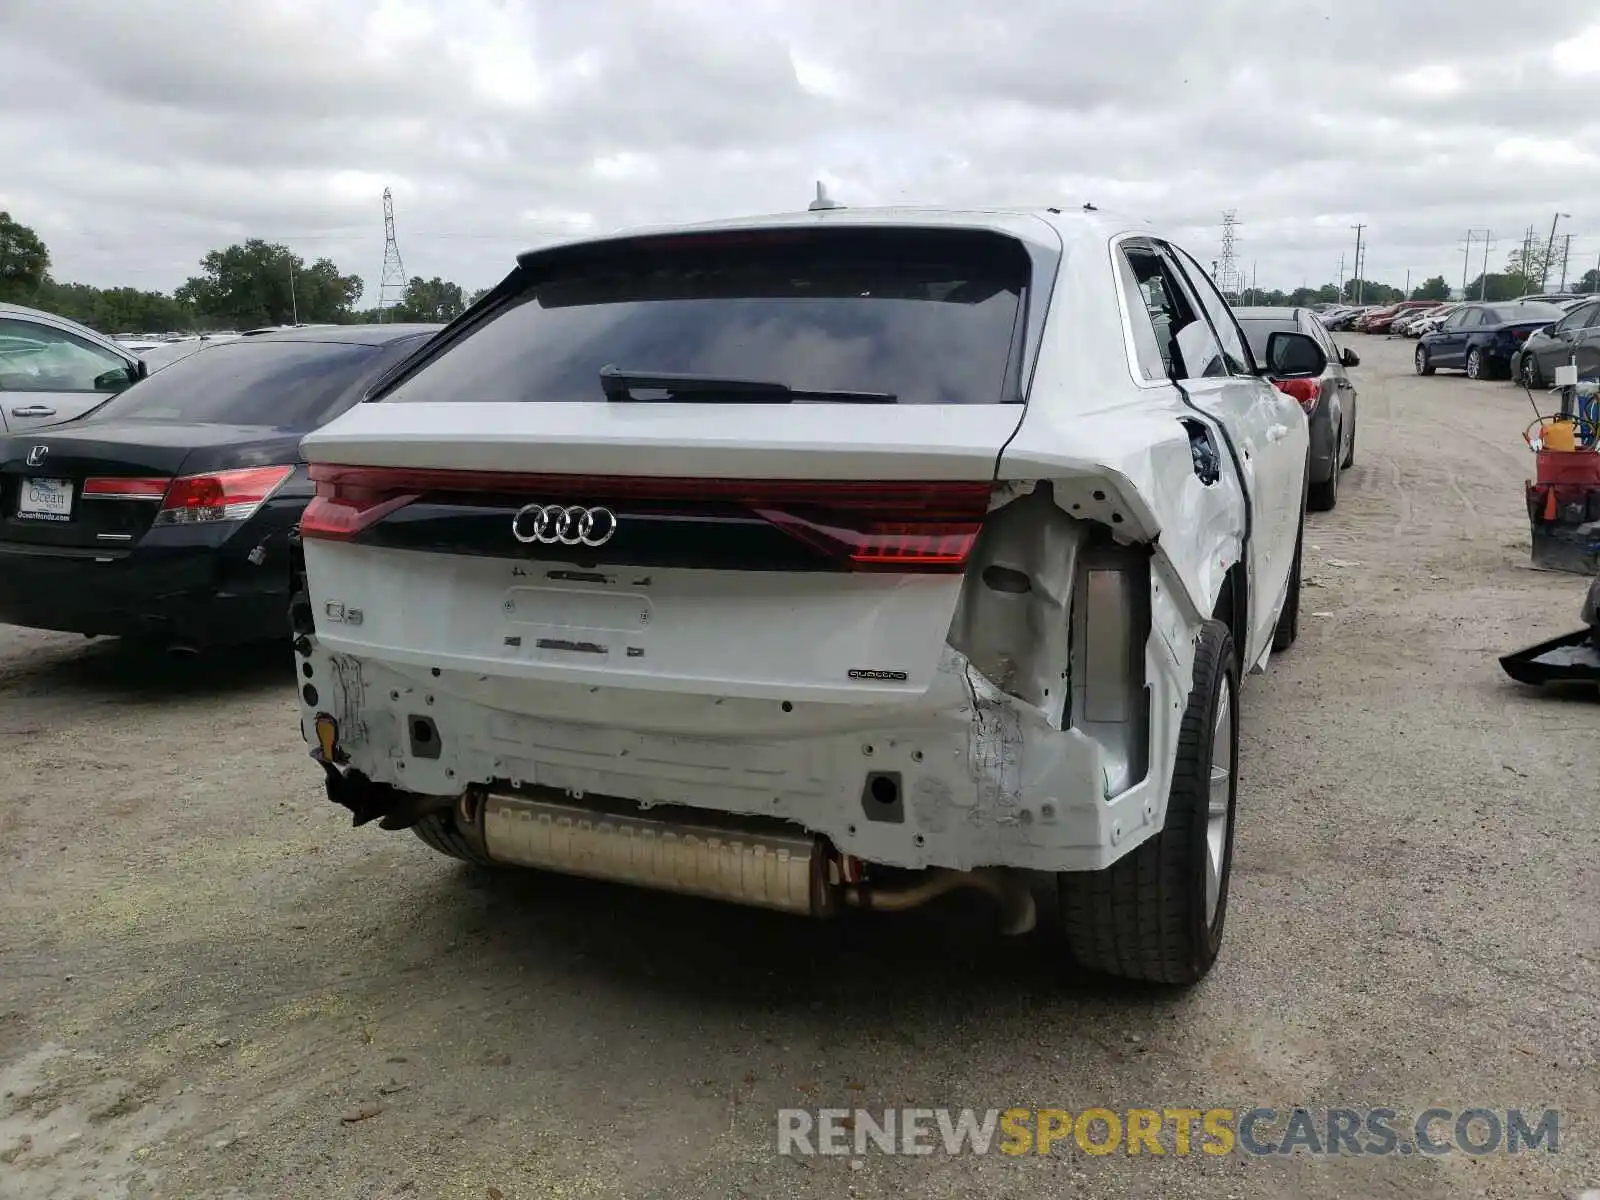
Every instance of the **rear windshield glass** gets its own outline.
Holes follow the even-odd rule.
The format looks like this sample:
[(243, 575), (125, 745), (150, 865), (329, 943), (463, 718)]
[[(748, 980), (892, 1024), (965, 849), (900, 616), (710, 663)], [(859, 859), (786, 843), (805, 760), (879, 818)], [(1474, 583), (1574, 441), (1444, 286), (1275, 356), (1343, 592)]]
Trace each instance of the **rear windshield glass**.
[(1565, 311), (1553, 305), (1540, 302), (1526, 302), (1498, 307), (1488, 310), (1488, 323), (1518, 323), (1536, 321), (1558, 322), (1566, 315)]
[(309, 429), (326, 417), (328, 408), (376, 362), (381, 347), (336, 343), (241, 341), (211, 346), (164, 367), (92, 412), (92, 419), (183, 421)]
[(386, 401), (604, 402), (600, 372), (609, 365), (627, 373), (678, 374), (782, 383), (797, 390), (888, 393), (904, 404), (998, 403), (1017, 394), (1007, 377), (1032, 264), (1024, 247), (1012, 238), (961, 231), (837, 231), (655, 239), (581, 251), (533, 267), (524, 293), (382, 398)]
[(1261, 364), (1267, 361), (1266, 347), (1270, 334), (1277, 332), (1299, 332), (1294, 321), (1247, 319), (1240, 322), (1256, 361)]

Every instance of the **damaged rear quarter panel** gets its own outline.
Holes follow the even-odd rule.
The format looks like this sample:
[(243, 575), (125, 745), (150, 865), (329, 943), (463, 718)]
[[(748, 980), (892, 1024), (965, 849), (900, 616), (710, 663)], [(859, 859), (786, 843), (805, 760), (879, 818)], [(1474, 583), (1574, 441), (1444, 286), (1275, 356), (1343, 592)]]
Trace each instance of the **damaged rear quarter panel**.
[(1104, 526), (1119, 542), (1151, 542), (1158, 561), (1180, 585), (1178, 598), (1193, 623), (1208, 619), (1215, 611), (1228, 570), (1243, 558), (1247, 501), (1235, 475), (1226, 469), (1209, 485), (1196, 473), (1189, 426), (1206, 426), (1220, 454), (1224, 446), (1211, 421), (1184, 405), (1174, 389), (1169, 400), (1159, 391), (1139, 392), (1136, 405), (1070, 417), (1070, 429), (1053, 429), (1041, 437), (1040, 426), (1058, 423), (1047, 411), (1031, 409), (1015, 439), (1001, 456), (1002, 479), (1050, 481), (1056, 505), (1069, 515)]

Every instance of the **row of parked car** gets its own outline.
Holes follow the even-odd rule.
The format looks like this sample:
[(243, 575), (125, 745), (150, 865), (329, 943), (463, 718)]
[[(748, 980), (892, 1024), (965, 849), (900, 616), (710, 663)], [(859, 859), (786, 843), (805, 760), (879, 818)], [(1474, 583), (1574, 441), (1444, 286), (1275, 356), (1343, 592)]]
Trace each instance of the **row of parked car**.
[(1417, 374), (1430, 375), (1440, 368), (1459, 369), (1472, 379), (1509, 378), (1529, 388), (1549, 387), (1557, 367), (1575, 362), (1581, 379), (1600, 375), (1600, 295), (1551, 293), (1502, 302), (1452, 302), (1412, 301), (1379, 309), (1330, 309), (1321, 315), (1326, 326), (1418, 339), (1414, 358)]
[[(208, 345), (157, 372), (82, 334), (79, 360), (22, 335), (0, 380), (7, 408), (51, 404), (57, 419), (0, 437), (0, 622), (183, 643), (281, 637), (300, 701), (301, 733), (335, 803), (456, 858), (577, 873), (825, 917), (848, 907), (906, 909), (958, 887), (994, 898), (1006, 933), (1034, 926), (1036, 871), (1055, 877), (1065, 952), (1089, 968), (1160, 984), (1193, 983), (1213, 965), (1223, 934), (1237, 800), (1240, 682), (1297, 641), (1306, 504), (1324, 499), (1310, 462), (1347, 463), (1355, 452), (1353, 395), (1334, 382), (1355, 359), (1294, 313), (1235, 313), (1200, 262), (1158, 231), (1104, 223), (1093, 213), (834, 209), (597, 238), (528, 252), (500, 284), (451, 325), (290, 329)], [(1311, 412), (1348, 414), (1313, 442)]]

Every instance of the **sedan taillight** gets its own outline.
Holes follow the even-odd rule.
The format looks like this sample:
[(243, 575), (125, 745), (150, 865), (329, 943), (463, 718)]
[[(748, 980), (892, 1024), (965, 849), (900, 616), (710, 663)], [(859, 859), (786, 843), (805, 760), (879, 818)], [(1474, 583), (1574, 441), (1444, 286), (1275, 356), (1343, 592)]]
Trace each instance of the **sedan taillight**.
[(249, 519), (293, 472), (294, 467), (286, 465), (238, 469), (176, 478), (168, 488), (154, 522), (158, 525), (187, 525)]
[(1281, 391), (1298, 401), (1308, 416), (1314, 412), (1320, 399), (1321, 388), (1318, 379), (1295, 378), (1274, 381), (1275, 386)]

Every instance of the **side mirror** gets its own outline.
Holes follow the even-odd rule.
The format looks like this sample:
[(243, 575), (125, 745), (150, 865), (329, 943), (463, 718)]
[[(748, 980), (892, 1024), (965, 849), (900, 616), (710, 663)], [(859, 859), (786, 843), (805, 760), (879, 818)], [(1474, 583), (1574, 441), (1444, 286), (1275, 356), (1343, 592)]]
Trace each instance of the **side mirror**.
[(136, 361), (134, 369), (134, 375), (135, 381), (147, 378), (149, 374), (149, 367), (146, 361), (141, 358)]
[(103, 392), (118, 392), (132, 385), (140, 377), (134, 367), (112, 368), (95, 377), (93, 384), (95, 390)]
[(1317, 342), (1307, 334), (1280, 331), (1269, 334), (1266, 350), (1267, 372), (1277, 378), (1303, 378), (1321, 376), (1328, 364), (1327, 356)]
[(1347, 368), (1352, 368), (1360, 365), (1360, 358), (1353, 350), (1346, 348), (1341, 351), (1341, 365)]

